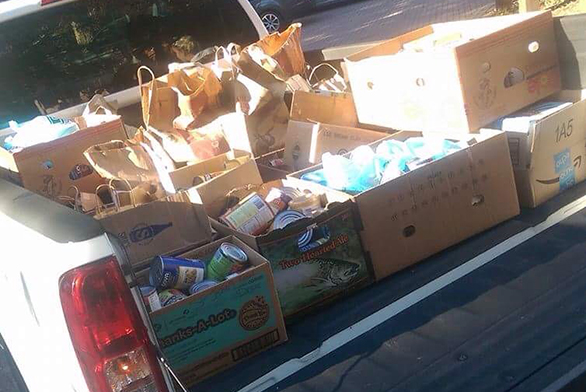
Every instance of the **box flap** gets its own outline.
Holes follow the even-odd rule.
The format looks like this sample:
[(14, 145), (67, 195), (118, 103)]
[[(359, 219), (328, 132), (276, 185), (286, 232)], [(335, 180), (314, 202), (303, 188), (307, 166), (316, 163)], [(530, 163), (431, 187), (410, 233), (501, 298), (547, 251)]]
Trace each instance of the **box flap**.
[(302, 121), (314, 123), (325, 123), (335, 125), (354, 127), (358, 127), (358, 120), (352, 95), (349, 93), (321, 93), (319, 94), (300, 91), (295, 91), (292, 100), (290, 115), (291, 120)]
[(246, 162), (252, 158), (251, 153), (239, 150), (233, 150), (229, 152), (197, 163), (189, 165), (183, 167), (169, 172), (172, 183), (176, 190), (188, 189), (199, 184), (199, 182), (193, 183), (198, 179), (209, 174), (226, 171), (232, 161), (236, 166)]

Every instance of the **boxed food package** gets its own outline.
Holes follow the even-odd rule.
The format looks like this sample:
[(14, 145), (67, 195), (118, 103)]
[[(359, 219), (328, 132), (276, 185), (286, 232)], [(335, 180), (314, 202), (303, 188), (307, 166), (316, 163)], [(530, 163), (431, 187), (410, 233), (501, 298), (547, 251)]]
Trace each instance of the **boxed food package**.
[[(315, 184), (295, 179), (275, 181), (263, 184), (260, 174), (250, 162), (247, 166), (243, 165), (188, 191), (192, 200), (204, 205), (214, 229), (223, 235), (234, 235), (265, 257), (269, 262), (275, 278), (277, 290), (284, 315), (290, 319), (308, 312), (343, 295), (372, 283), (372, 267), (362, 248), (355, 208), (348, 195), (331, 190), (320, 191), (314, 195), (319, 198), (320, 205), (326, 206), (319, 214), (294, 221), (284, 227), (253, 235), (228, 226), (218, 221), (233, 198), (242, 201), (249, 195), (261, 196), (263, 200), (257, 199), (254, 203), (259, 203), (261, 208), (269, 193), (275, 188), (288, 192), (311, 193)], [(250, 218), (250, 211), (236, 212), (239, 219)], [(324, 199), (342, 201), (331, 204), (323, 203)], [(253, 213), (257, 218), (261, 213)]]
[(96, 187), (104, 182), (91, 166), (83, 154), (86, 149), (94, 145), (108, 142), (112, 140), (126, 140), (127, 136), (124, 124), (121, 118), (108, 116), (109, 121), (85, 128), (73, 133), (48, 142), (37, 144), (12, 153), (0, 147), (0, 165), (6, 170), (14, 174), (13, 178), (19, 180), (25, 188), (49, 198), (59, 201), (59, 197), (69, 195), (70, 187), (74, 186), (81, 192), (95, 193)]
[(285, 342), (287, 338), (283, 317), (280, 307), (270, 266), (267, 260), (235, 237), (227, 237), (182, 254), (178, 257), (200, 260), (207, 264), (222, 244), (227, 243), (235, 245), (245, 253), (251, 266), (231, 278), (191, 295), (186, 298), (150, 313), (150, 318), (160, 347), (171, 366), (185, 385), (189, 387), (206, 378), (229, 368), (269, 348)]
[[(519, 207), (506, 137), (502, 131), (483, 130), (480, 134), (464, 136), (450, 143), (459, 145), (458, 149), (436, 159), (414, 161), (416, 165), (405, 173), (399, 173), (375, 186), (354, 192), (352, 197), (359, 210), (362, 243), (373, 264), (376, 279), (381, 279), (424, 259), (471, 236), (481, 232), (518, 214)], [(375, 148), (389, 141), (421, 141), (422, 134), (417, 132), (400, 132), (370, 146)], [(291, 175), (296, 178), (311, 178), (323, 168), (323, 164)]]
[(558, 94), (504, 118), (491, 125), (491, 127), (505, 131), (507, 135), (520, 203), (522, 207), (536, 207), (561, 192), (586, 178), (586, 144), (586, 96), (584, 91), (563, 91)]
[(387, 41), (348, 57), (345, 62), (360, 122), (397, 129), (430, 132), (466, 132), (475, 131), (500, 117), (509, 114), (560, 90), (560, 76), (552, 16), (550, 11), (436, 24), (430, 25)]

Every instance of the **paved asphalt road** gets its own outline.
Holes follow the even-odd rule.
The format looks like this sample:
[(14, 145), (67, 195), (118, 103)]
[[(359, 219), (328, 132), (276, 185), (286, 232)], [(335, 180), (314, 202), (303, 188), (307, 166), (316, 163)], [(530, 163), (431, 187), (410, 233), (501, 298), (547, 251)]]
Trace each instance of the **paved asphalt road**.
[(382, 40), (396, 36), (427, 24), (454, 20), (481, 17), (494, 7), (494, 0), (350, 0), (347, 4), (322, 10), (299, 20), (303, 25), (303, 43), (305, 51), (322, 49), (327, 47), (348, 45), (363, 42)]

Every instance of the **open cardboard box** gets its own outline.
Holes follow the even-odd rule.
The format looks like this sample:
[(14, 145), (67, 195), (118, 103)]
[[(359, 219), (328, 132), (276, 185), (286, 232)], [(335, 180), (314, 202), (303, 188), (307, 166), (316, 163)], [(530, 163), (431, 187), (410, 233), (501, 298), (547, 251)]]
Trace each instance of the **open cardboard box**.
[(251, 266), (237, 276), (194, 294), (185, 299), (149, 314), (155, 331), (159, 346), (174, 370), (185, 385), (189, 387), (204, 379), (231, 367), (250, 357), (286, 341), (287, 335), (270, 265), (266, 259), (235, 237), (227, 237), (182, 254), (178, 257), (201, 260), (207, 263), (222, 243), (229, 242), (241, 248), (247, 255)]
[(547, 101), (572, 102), (572, 105), (531, 123), (526, 133), (518, 132), (506, 132), (508, 139), (520, 203), (522, 207), (535, 207), (550, 199), (561, 192), (586, 178), (586, 91), (571, 91), (565, 90), (554, 96), (548, 98)]
[(321, 158), (324, 153), (343, 154), (361, 145), (370, 143), (385, 137), (387, 133), (367, 129), (359, 128), (358, 120), (355, 109), (352, 95), (348, 93), (308, 93), (297, 90), (294, 94), (286, 138), (284, 155), (285, 163), (295, 171), (305, 169), (321, 162)]
[[(376, 279), (381, 279), (424, 259), (475, 234), (479, 233), (518, 214), (519, 207), (506, 136), (503, 132), (483, 130), (477, 135), (462, 135), (462, 140), (468, 140), (469, 147), (454, 153), (352, 197), (348, 195), (357, 205), (360, 218), (361, 236), (365, 250), (372, 261)], [(422, 135), (418, 132), (400, 132), (385, 139), (405, 140), (410, 137)], [(290, 176), (296, 178), (322, 167), (318, 165)], [(372, 143), (373, 148), (381, 142)], [(329, 189), (316, 184), (324, 190)]]
[(253, 158), (250, 152), (238, 150), (231, 150), (231, 151), (203, 161), (187, 165), (169, 172), (170, 180), (177, 191), (191, 188), (206, 180), (210, 174), (224, 173), (239, 165), (244, 164)]
[(401, 130), (465, 132), (475, 131), (500, 117), (511, 113), (560, 90), (560, 77), (557, 51), (551, 11), (429, 25), (384, 42), (347, 58), (345, 64), (352, 89), (360, 122)]
[[(313, 191), (315, 184), (295, 179), (279, 180), (264, 184), (253, 160), (227, 173), (188, 191), (191, 199), (204, 205), (213, 228), (222, 235), (234, 235), (266, 258), (271, 266), (284, 315), (288, 318), (300, 315), (353, 290), (366, 286), (372, 282), (372, 268), (364, 253), (358, 232), (355, 207), (347, 195), (331, 190), (319, 191), (329, 200), (337, 203), (329, 204), (324, 212), (316, 217), (303, 219), (282, 229), (272, 231), (265, 235), (253, 236), (235, 231), (217, 221), (226, 206), (226, 196), (229, 192), (242, 199), (254, 190), (265, 196), (272, 187), (291, 186), (302, 190)], [(309, 246), (300, 246), (298, 239), (310, 229), (315, 233)]]
[(18, 152), (12, 153), (0, 147), (0, 164), (6, 177), (28, 189), (44, 196), (58, 201), (60, 196), (70, 195), (70, 187), (74, 186), (81, 192), (94, 193), (97, 186), (105, 182), (93, 169), (83, 154), (86, 149), (94, 145), (108, 142), (112, 140), (127, 140), (127, 134), (121, 118), (117, 117), (113, 120), (88, 128), (83, 128), (74, 133), (49, 142), (39, 144), (25, 148)]

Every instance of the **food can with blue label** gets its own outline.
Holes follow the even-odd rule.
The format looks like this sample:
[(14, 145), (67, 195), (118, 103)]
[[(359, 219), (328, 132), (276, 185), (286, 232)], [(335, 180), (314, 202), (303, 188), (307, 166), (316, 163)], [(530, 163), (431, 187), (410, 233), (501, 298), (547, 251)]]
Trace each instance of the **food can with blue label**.
[(155, 287), (149, 286), (141, 286), (140, 289), (141, 295), (146, 307), (149, 312), (153, 312), (157, 310), (161, 309), (161, 302)]
[(205, 264), (199, 260), (195, 260), (163, 256), (157, 256), (152, 260), (149, 277), (151, 285), (160, 289), (168, 289), (173, 288), (183, 290), (189, 289), (194, 284), (203, 281), (205, 277)]
[(191, 294), (195, 294), (206, 289), (214, 286), (218, 284), (218, 282), (211, 280), (205, 280), (203, 281), (195, 284), (190, 287), (189, 292)]
[[(273, 222), (272, 227), (273, 230), (282, 229), (295, 222), (306, 217), (303, 213), (295, 210), (289, 210), (281, 212), (277, 215)], [(314, 234), (313, 229), (309, 228), (299, 236), (298, 243), (299, 247), (302, 248), (306, 246), (310, 243), (312, 239)]]
[(176, 289), (169, 289), (159, 293), (160, 302), (163, 307), (171, 305), (180, 301), (188, 297), (187, 296), (182, 292)]
[(235, 245), (226, 242), (221, 244), (207, 266), (207, 274), (208, 278), (218, 281), (224, 280), (228, 275), (239, 272), (246, 268), (248, 264), (248, 257), (244, 251)]

